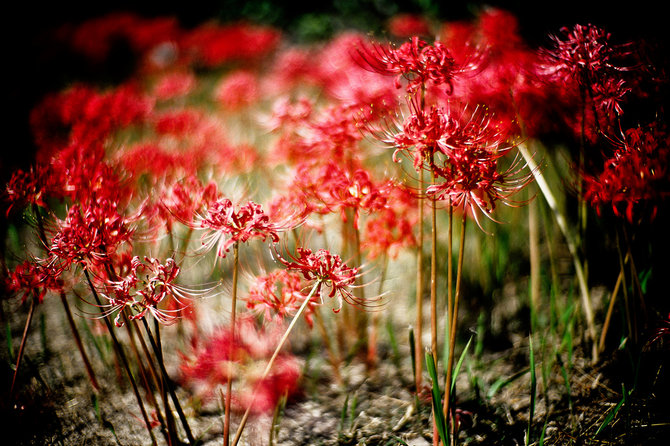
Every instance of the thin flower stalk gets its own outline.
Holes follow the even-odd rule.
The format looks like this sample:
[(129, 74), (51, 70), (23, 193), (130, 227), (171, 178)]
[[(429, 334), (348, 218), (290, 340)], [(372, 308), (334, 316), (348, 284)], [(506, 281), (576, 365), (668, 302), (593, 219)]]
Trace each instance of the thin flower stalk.
[(463, 213), (461, 221), (461, 228), (459, 248), (459, 255), (457, 265), (455, 291), (454, 300), (451, 314), (448, 314), (449, 324), (449, 348), (446, 368), (445, 389), (445, 393), (443, 407), (443, 412), (445, 419), (449, 419), (450, 407), (450, 400), (453, 395), (451, 391), (451, 384), (453, 372), (453, 365), (455, 354), (455, 347), (457, 327), (459, 301), (461, 293), (462, 265), (463, 266), (466, 227), (467, 219), (467, 214)]
[[(114, 330), (112, 323), (110, 322), (107, 314), (103, 312), (102, 317), (109, 332), (116, 353), (121, 362), (130, 382), (142, 414), (143, 419), (152, 441), (152, 445), (156, 446), (157, 442), (152, 430), (150, 422), (136, 382), (130, 369), (130, 365), (121, 345), (119, 342)], [(101, 308), (103, 307), (102, 303), (88, 273), (87, 269), (84, 269), (84, 274), (90, 289), (98, 306)]]
[(30, 308), (27, 316), (21, 341), (18, 353), (16, 363), (9, 394), (9, 400), (11, 401), (13, 398), (14, 389), (16, 380), (21, 363), (30, 325), (35, 311), (37, 300), (38, 300), (35, 295), (31, 300)]
[[(234, 340), (235, 334), (236, 315), (238, 275), (239, 255), (239, 244), (237, 241), (233, 246), (234, 261), (233, 268), (231, 307), (231, 316), (230, 321), (232, 333), (231, 335)], [(225, 409), (224, 422), (224, 446), (229, 446), (230, 421), (232, 394), (232, 376), (227, 380), (226, 389)], [(230, 358), (234, 357), (231, 351)], [(231, 349), (233, 348), (233, 344), (231, 342)]]
[[(292, 319), (289, 325), (284, 333), (264, 370), (259, 380), (262, 382), (268, 375), (279, 353), (283, 347), (289, 335), (313, 296), (320, 290), (322, 284), (321, 281), (316, 281), (312, 287), (309, 293)], [(249, 416), (253, 403), (253, 398), (245, 412), (241, 420), (232, 443), (232, 446), (237, 446)]]

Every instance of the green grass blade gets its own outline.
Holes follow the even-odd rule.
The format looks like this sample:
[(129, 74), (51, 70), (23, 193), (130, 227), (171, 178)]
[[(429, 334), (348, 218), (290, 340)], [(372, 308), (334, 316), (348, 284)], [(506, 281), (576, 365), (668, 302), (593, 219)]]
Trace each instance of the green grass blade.
[(439, 387), (439, 382), (437, 378), (437, 372), (436, 367), (432, 353), (430, 351), (426, 351), (425, 355), (427, 368), (432, 381), (432, 396), (433, 410), (437, 429), (441, 440), (444, 445), (448, 445), (447, 427), (444, 415), (442, 411), (442, 393)]
[(464, 359), (473, 339), (473, 336), (471, 336), (459, 358), (459, 359), (454, 369), (450, 386), (452, 386), (449, 388), (453, 391), (455, 385), (456, 379), (459, 373)]
[(600, 426), (594, 435), (594, 438), (605, 428), (610, 424), (621, 408), (625, 403), (627, 394), (625, 388), (624, 384), (622, 382), (622, 398), (612, 411), (609, 412)]
[(530, 400), (530, 411), (529, 418), (526, 435), (526, 445), (530, 445), (530, 439), (536, 401), (536, 395), (537, 385), (535, 369), (535, 361), (532, 337), (529, 337), (530, 359), (530, 375), (531, 379)]

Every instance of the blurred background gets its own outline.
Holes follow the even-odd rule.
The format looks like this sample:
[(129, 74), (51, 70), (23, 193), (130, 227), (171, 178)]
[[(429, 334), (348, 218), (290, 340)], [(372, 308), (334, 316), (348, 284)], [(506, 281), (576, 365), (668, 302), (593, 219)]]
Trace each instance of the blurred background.
[(662, 2), (644, 0), (628, 3), (628, 9), (623, 9), (611, 2), (566, 0), (554, 2), (542, 2), (526, 0), (458, 1), (418, 0), (332, 0), (300, 4), (296, 2), (263, 0), (176, 1), (143, 1), (117, 0), (88, 2), (61, 1), (39, 2), (27, 1), (9, 2), (2, 7), (5, 81), (5, 105), (8, 110), (4, 123), (8, 130), (0, 159), (0, 179), (4, 184), (13, 170), (30, 165), (33, 149), (28, 120), (29, 112), (45, 93), (59, 90), (73, 81), (100, 83), (121, 81), (132, 72), (133, 54), (129, 47), (119, 42), (104, 62), (93, 66), (71, 52), (57, 37), (64, 30), (88, 19), (116, 12), (133, 12), (145, 18), (174, 16), (183, 28), (193, 27), (211, 19), (226, 22), (247, 20), (277, 27), (295, 41), (313, 41), (327, 38), (340, 30), (353, 28), (366, 32), (380, 33), (389, 18), (398, 13), (417, 13), (439, 21), (469, 20), (481, 9), (490, 6), (506, 9), (518, 17), (521, 33), (530, 45), (540, 45), (547, 42), (548, 34), (557, 32), (561, 26), (590, 23), (600, 26), (611, 32), (615, 40), (645, 39), (665, 48), (668, 37), (664, 27), (665, 14), (661, 13)]

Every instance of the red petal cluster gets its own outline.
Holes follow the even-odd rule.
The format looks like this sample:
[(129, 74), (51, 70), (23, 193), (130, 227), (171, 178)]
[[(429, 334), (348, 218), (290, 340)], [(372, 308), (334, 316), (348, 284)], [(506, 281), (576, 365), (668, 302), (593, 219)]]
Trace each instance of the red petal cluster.
[(278, 225), (271, 222), (269, 218), (263, 211), (260, 205), (250, 201), (237, 209), (230, 199), (219, 199), (208, 207), (206, 214), (195, 223), (194, 228), (207, 230), (202, 239), (203, 247), (208, 251), (215, 246), (217, 247), (217, 255), (223, 257), (232, 245), (238, 242), (244, 243), (253, 238), (259, 238), (265, 241), (268, 237), (274, 242), (280, 241), (277, 232), (283, 229)]
[(605, 160), (603, 170), (598, 176), (584, 174), (586, 187), (585, 197), (600, 213), (603, 206), (609, 205), (615, 215), (624, 217), (631, 223), (638, 218), (647, 217), (653, 219), (659, 204), (670, 196), (670, 137), (664, 127), (652, 125), (646, 128), (633, 128), (625, 132), (621, 141), (617, 142), (618, 148), (611, 157)]
[(355, 305), (359, 305), (363, 303), (351, 293), (350, 289), (355, 283), (359, 270), (348, 266), (343, 262), (339, 255), (332, 254), (327, 250), (321, 249), (313, 253), (312, 249), (297, 247), (295, 255), (288, 255), (288, 258), (283, 257), (279, 252), (275, 251), (277, 260), (289, 270), (298, 272), (308, 281), (315, 284), (319, 296), (338, 297), (338, 305), (334, 311), (339, 312), (342, 306), (342, 300)]
[[(296, 313), (307, 296), (303, 292), (305, 288), (299, 273), (285, 270), (277, 270), (266, 275), (256, 277), (250, 288), (246, 299), (247, 308), (263, 313), (266, 320), (281, 320)], [(314, 296), (304, 311), (304, 316), (311, 328), (312, 325), (312, 314), (315, 306), (318, 302), (318, 297)]]
[(263, 368), (276, 347), (276, 340), (282, 333), (257, 328), (252, 319), (242, 318), (235, 329), (219, 329), (202, 341), (196, 337), (193, 341), (193, 346), (190, 352), (182, 354), (181, 375), (184, 382), (194, 388), (201, 398), (210, 399), (217, 396), (216, 389), (232, 379), (235, 387), (231, 397), (231, 407), (237, 411), (243, 411), (250, 407), (254, 414), (266, 413), (274, 409), (280, 397), (285, 395), (292, 396), (298, 389), (298, 380), (300, 376), (300, 368), (297, 358), (285, 352), (279, 353), (267, 377), (261, 380)]

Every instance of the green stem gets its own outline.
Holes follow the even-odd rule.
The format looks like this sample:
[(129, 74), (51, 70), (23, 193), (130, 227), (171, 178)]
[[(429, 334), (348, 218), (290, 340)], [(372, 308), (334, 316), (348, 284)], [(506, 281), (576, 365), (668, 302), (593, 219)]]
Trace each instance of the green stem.
[(461, 291), (462, 274), (467, 216), (465, 209), (462, 216), (459, 249), (459, 253), (456, 276), (456, 284), (452, 315), (449, 324), (449, 341), (448, 362), (446, 368), (445, 393), (443, 412), (446, 420), (449, 420), (450, 402), (452, 394), (452, 386), (451, 386), (455, 348), (459, 302)]

